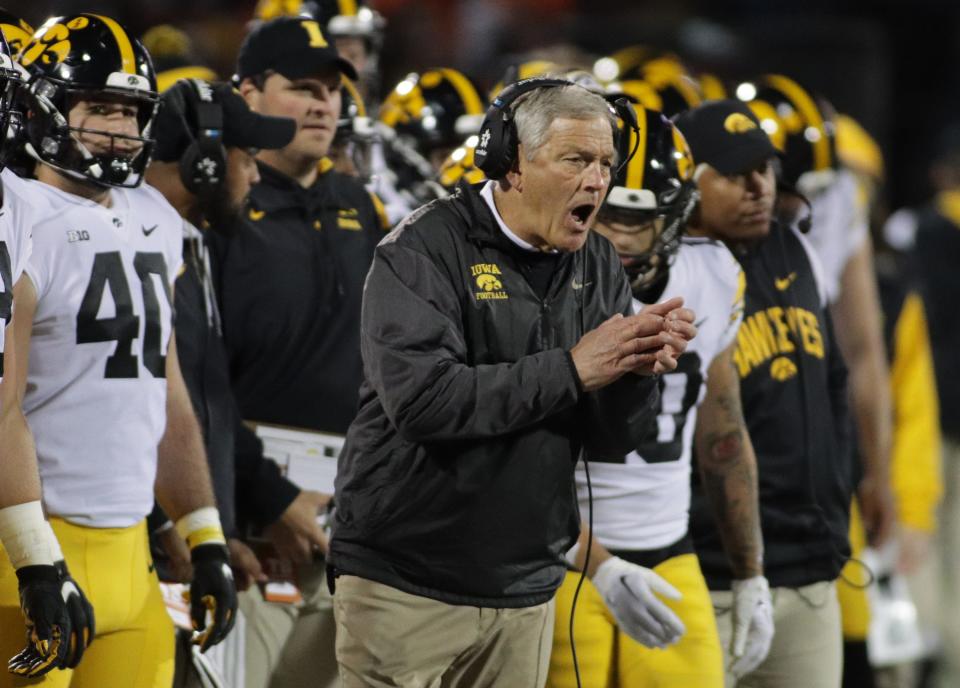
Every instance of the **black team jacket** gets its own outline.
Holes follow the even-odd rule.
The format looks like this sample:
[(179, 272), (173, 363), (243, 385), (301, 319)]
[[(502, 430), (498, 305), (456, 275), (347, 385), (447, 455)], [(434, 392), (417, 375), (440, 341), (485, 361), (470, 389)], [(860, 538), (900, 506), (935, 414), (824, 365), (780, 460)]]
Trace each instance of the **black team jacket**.
[(583, 393), (570, 352), (582, 335), (617, 313), (631, 313), (631, 294), (620, 262), (609, 241), (592, 232), (581, 251), (556, 256), (551, 277), (536, 290), (543, 256), (519, 250), (503, 234), (476, 187), (461, 186), (453, 196), (422, 207), (379, 244), (364, 292), (361, 345), (365, 370), (359, 410), (339, 459), (330, 561), (336, 574), (356, 575), (446, 603), (490, 607), (527, 607), (549, 601), (566, 573), (563, 555), (580, 532), (572, 470), (583, 446), (620, 454), (635, 447), (654, 414), (658, 397), (655, 379), (629, 374), (599, 392)]
[(315, 182), (308, 189), (268, 165), (258, 163), (262, 181), (251, 190), (248, 214), (230, 236), (212, 236), (214, 270), (234, 391), (244, 419), (344, 435), (356, 412), (361, 373), (359, 334), (363, 283), (378, 242), (385, 236), (374, 200), (359, 181), (323, 166)]
[[(845, 367), (834, 339), (832, 325), (819, 288), (810, 251), (795, 230), (774, 225), (769, 236), (747, 253), (736, 254), (746, 274), (745, 310), (734, 358), (740, 376), (743, 411), (758, 462), (760, 512), (763, 535), (765, 574), (772, 587), (796, 587), (835, 579), (849, 555), (848, 518), (853, 488), (853, 468)], [(694, 470), (691, 527), (698, 556), (710, 589), (729, 589), (732, 576), (703, 488)]]

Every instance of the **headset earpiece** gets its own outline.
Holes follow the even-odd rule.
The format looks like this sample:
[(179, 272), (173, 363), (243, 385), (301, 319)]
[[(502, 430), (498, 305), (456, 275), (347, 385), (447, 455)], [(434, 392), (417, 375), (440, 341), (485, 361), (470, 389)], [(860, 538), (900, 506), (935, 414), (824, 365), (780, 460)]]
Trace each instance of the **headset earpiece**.
[[(518, 148), (518, 136), (513, 117), (512, 104), (523, 95), (537, 89), (577, 85), (565, 79), (542, 77), (534, 77), (511, 84), (498, 94), (487, 111), (479, 132), (479, 141), (474, 153), (475, 165), (490, 179), (501, 179), (508, 173), (515, 162)], [(605, 98), (628, 130), (624, 133), (629, 137), (629, 130), (637, 131), (639, 144), (639, 126), (636, 113), (628, 99), (618, 95), (615, 99)], [(621, 164), (621, 168), (626, 165), (636, 152), (636, 146)]]
[(227, 155), (223, 142), (223, 108), (216, 100), (212, 89), (207, 83), (194, 79), (189, 80), (195, 97), (195, 113), (196, 135), (181, 157), (179, 167), (180, 177), (186, 188), (194, 194), (203, 195), (219, 190), (224, 183), (227, 165)]
[(548, 88), (573, 85), (569, 80), (543, 77), (534, 77), (511, 84), (497, 95), (488, 109), (480, 129), (478, 142), (474, 155), (475, 165), (490, 179), (502, 179), (512, 167), (516, 159), (518, 142), (516, 127), (513, 119), (512, 104), (523, 95), (539, 88)]

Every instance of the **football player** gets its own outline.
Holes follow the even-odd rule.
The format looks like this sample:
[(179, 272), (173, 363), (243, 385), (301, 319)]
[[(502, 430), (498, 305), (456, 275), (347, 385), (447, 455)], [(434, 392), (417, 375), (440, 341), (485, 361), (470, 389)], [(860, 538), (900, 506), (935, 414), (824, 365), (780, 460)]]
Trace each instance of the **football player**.
[[(75, 671), (45, 675), (44, 685), (151, 687), (171, 684), (173, 669), (173, 633), (149, 555), (144, 521), (155, 495), (189, 544), (194, 571), (191, 587), (191, 613), (203, 650), (219, 642), (232, 627), (237, 599), (197, 424), (179, 369), (171, 325), (173, 280), (181, 267), (182, 219), (155, 189), (140, 185), (153, 142), (150, 133), (157, 101), (155, 74), (145, 49), (114, 20), (101, 15), (78, 14), (48, 19), (17, 57), (30, 76), (25, 92), (25, 148), (38, 161), (36, 190), (56, 213), (34, 225), (34, 250), (14, 291), (18, 317), (13, 325), (13, 368), (7, 381), (15, 384), (34, 437), (46, 511), (69, 564), (98, 612), (98, 640)], [(10, 650), (16, 641), (8, 624), (0, 628), (0, 647)], [(14, 590), (0, 588), (0, 609), (17, 606)]]
[[(773, 631), (768, 587), (762, 571), (755, 460), (740, 406), (738, 385), (732, 358), (743, 309), (744, 277), (735, 259), (723, 244), (706, 235), (685, 236), (686, 223), (697, 201), (693, 162), (685, 140), (663, 114), (634, 104), (641, 130), (620, 147), (624, 158), (636, 144), (638, 152), (618, 173), (595, 227), (615, 245), (630, 279), (636, 308), (681, 294), (700, 319), (698, 335), (678, 361), (678, 369), (663, 376), (659, 416), (643, 443), (627, 456), (587, 456), (590, 486), (582, 463), (576, 474), (581, 515), (592, 513), (592, 544), (587, 567), (590, 577), (580, 592), (573, 630), (583, 685), (633, 686), (637, 685), (719, 687), (723, 685), (722, 655), (711, 599), (688, 533), (691, 461), (695, 440), (702, 479), (716, 497), (715, 511), (736, 576), (737, 649), (736, 668), (751, 668), (764, 657)], [(570, 612), (580, 575), (571, 571), (558, 594), (554, 642), (548, 686), (576, 686), (570, 649)], [(576, 552), (569, 556), (580, 570), (584, 567), (586, 538), (582, 536)]]
[[(27, 647), (10, 661), (10, 668), (29, 676), (40, 676), (56, 667), (75, 667), (92, 637), (94, 620), (92, 609), (69, 574), (57, 541), (44, 517), (40, 500), (41, 493), (35, 460), (31, 451), (21, 454), (14, 450), (21, 443), (31, 444), (30, 433), (18, 404), (4, 400), (0, 414), (0, 453), (4, 478), (0, 483), (0, 544), (17, 576), (4, 581), (9, 588), (18, 587), (21, 606), (27, 626)], [(13, 286), (21, 274), (32, 249), (31, 234), (33, 224), (41, 218), (44, 208), (29, 184), (4, 167), (0, 175), (0, 344), (0, 377), (3, 373), (4, 332), (12, 316)], [(0, 165), (5, 162), (17, 143), (22, 116), (17, 102), (23, 85), (22, 73), (12, 59), (13, 44), (20, 48), (33, 30), (25, 22), (4, 10), (0, 10)], [(3, 611), (2, 626), (17, 628), (17, 610), (11, 608)], [(7, 384), (1, 394), (10, 393), (14, 386)], [(12, 38), (9, 47), (5, 36)]]

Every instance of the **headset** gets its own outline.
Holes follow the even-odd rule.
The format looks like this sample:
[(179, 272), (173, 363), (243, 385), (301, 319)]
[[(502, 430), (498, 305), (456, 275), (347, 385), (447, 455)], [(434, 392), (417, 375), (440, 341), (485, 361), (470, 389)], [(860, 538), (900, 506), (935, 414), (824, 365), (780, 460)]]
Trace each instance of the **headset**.
[[(513, 83), (498, 94), (487, 111), (479, 132), (479, 141), (475, 150), (475, 165), (490, 179), (502, 179), (512, 167), (516, 159), (519, 140), (511, 106), (520, 97), (536, 89), (569, 86), (577, 86), (594, 95), (604, 96), (565, 79), (545, 77), (533, 77)], [(626, 97), (618, 97), (612, 100), (604, 98), (615, 113), (624, 123), (626, 128), (639, 132), (639, 125), (635, 111)], [(636, 152), (636, 145), (626, 160), (621, 162), (617, 172), (626, 165)], [(623, 135), (615, 132), (615, 136)]]
[(210, 84), (198, 79), (189, 79), (193, 93), (196, 97), (195, 106), (196, 135), (191, 127), (187, 126), (186, 131), (193, 139), (180, 158), (179, 171), (181, 180), (186, 188), (193, 193), (202, 196), (218, 191), (224, 184), (227, 168), (227, 153), (223, 143), (223, 110)]

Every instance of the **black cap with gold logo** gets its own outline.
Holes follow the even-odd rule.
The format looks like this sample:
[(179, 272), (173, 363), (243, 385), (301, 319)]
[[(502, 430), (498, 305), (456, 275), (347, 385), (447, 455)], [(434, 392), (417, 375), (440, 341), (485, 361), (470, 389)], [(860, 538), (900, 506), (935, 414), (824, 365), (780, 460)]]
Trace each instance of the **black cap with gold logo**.
[(339, 56), (338, 52), (326, 39), (316, 21), (307, 17), (282, 17), (260, 24), (243, 40), (238, 57), (236, 80), (263, 74), (269, 71), (280, 73), (287, 78), (293, 80), (315, 76), (318, 72), (331, 67), (352, 79), (357, 80), (357, 72), (351, 63)]
[(755, 168), (765, 160), (777, 156), (778, 152), (765, 132), (756, 116), (745, 103), (737, 100), (728, 99), (708, 102), (698, 107), (680, 114), (674, 121), (686, 139), (696, 164), (706, 163), (722, 174), (739, 174)]

